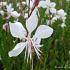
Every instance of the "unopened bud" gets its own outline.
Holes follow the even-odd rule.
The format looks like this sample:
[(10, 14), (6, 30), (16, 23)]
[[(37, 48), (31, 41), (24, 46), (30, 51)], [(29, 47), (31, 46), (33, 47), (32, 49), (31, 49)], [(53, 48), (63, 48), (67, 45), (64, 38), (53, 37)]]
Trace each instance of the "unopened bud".
[(2, 28), (4, 29), (2, 30), (9, 32), (9, 24), (7, 23), (5, 23)]

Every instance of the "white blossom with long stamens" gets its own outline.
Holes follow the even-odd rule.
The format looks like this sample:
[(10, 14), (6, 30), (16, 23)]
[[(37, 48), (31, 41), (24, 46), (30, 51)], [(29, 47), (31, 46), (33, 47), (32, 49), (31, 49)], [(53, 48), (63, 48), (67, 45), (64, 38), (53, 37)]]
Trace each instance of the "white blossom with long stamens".
[(9, 18), (11, 16), (15, 18), (18, 18), (20, 15), (21, 14), (16, 11), (15, 12), (13, 7), (12, 9), (12, 4), (10, 4), (6, 6), (8, 17), (6, 18)]
[(9, 57), (14, 57), (18, 56), (25, 48), (25, 59), (27, 56), (27, 60), (30, 58), (31, 61), (32, 57), (33, 52), (37, 52), (36, 53), (39, 59), (41, 55), (41, 52), (40, 47), (41, 47), (43, 46), (39, 43), (41, 43), (41, 39), (47, 38), (51, 36), (53, 32), (53, 29), (50, 27), (46, 25), (40, 25), (37, 29), (34, 35), (32, 36), (34, 37), (31, 37), (31, 33), (35, 30), (38, 24), (38, 18), (36, 14), (36, 8), (32, 13), (30, 17), (26, 20), (26, 25), (27, 31), (20, 22), (16, 22), (12, 23), (11, 22), (9, 23), (10, 29), (10, 31), (13, 37), (20, 38), (18, 39), (23, 40), (21, 42), (17, 44), (13, 50), (9, 51), (8, 55), (9, 53)]
[(54, 2), (49, 1), (51, 0), (42, 0), (44, 1), (40, 1), (38, 7), (47, 8), (46, 12), (49, 13), (49, 12), (53, 14), (57, 13), (56, 12), (56, 8), (55, 10), (56, 3)]

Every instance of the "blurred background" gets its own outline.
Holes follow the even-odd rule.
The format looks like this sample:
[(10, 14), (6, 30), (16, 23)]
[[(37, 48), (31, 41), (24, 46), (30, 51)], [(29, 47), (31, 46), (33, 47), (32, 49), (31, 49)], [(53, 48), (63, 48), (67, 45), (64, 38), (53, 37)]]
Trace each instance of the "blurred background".
[[(54, 29), (54, 33), (53, 33), (52, 37), (48, 38), (49, 39), (42, 40), (43, 47), (41, 49), (43, 52), (41, 58), (41, 60), (38, 60), (37, 56), (35, 54), (34, 56), (33, 60), (34, 59), (33, 63), (35, 64), (33, 64), (34, 70), (70, 70), (70, 1), (68, 0), (52, 0), (50, 1), (56, 2), (56, 8), (59, 9), (64, 9), (65, 11), (66, 12), (67, 12), (66, 27), (63, 29), (60, 27), (61, 21), (57, 20), (51, 27)], [(31, 70), (31, 65), (30, 61), (28, 64), (26, 61), (25, 59), (24, 61), (24, 50), (19, 56), (10, 58), (8, 55), (8, 53), (10, 50), (14, 48), (14, 47), (18, 41), (18, 40), (12, 37), (9, 32), (5, 32), (2, 28), (3, 24), (7, 21), (3, 19), (5, 18), (0, 15), (0, 70)], [(17, 3), (21, 1), (21, 0), (0, 0), (1, 1), (7, 1), (8, 3), (12, 3), (14, 8), (18, 11), (18, 8), (16, 8)], [(41, 8), (40, 9), (41, 18), (39, 20), (39, 25), (44, 23), (45, 21), (44, 19), (44, 22), (41, 22), (41, 19), (44, 18), (45, 20), (44, 15), (45, 17), (44, 13), (45, 9)], [(23, 25), (25, 25), (25, 21), (22, 16), (21, 18), (20, 16), (19, 21), (22, 22)], [(14, 20), (11, 17), (10, 21)], [(24, 7), (23, 9), (25, 9)], [(25, 0), (22, 0), (23, 1)]]

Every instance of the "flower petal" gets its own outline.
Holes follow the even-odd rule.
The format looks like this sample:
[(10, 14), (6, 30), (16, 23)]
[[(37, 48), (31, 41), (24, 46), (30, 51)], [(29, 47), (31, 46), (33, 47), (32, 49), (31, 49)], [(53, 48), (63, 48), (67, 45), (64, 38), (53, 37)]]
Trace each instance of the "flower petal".
[(13, 23), (9, 22), (10, 27), (10, 31), (13, 37), (16, 37), (21, 39), (24, 38), (26, 34), (26, 30), (25, 29), (20, 22), (17, 22)]
[(38, 7), (47, 8), (47, 6), (46, 1), (40, 1)]
[(11, 16), (15, 18), (18, 18), (20, 15), (21, 14), (16, 11), (12, 11), (14, 12), (11, 12)]
[(50, 27), (46, 25), (40, 25), (37, 29), (35, 35), (36, 38), (47, 38), (51, 36), (53, 32), (53, 29)]
[(10, 4), (6, 6), (7, 10), (7, 13), (12, 13), (10, 12), (14, 11), (14, 8), (12, 8), (12, 4), (10, 2)]
[(31, 33), (37, 26), (38, 22), (38, 18), (36, 14), (37, 9), (35, 8), (31, 15), (26, 21), (26, 26), (29, 33)]
[(55, 8), (56, 4), (55, 2), (51, 2), (50, 5), (51, 8)]
[(28, 43), (24, 43), (20, 42), (22, 43), (18, 43), (13, 50), (12, 50), (8, 53), (9, 57), (15, 57), (19, 55), (24, 49), (27, 44)]
[(39, 45), (41, 42), (41, 38), (37, 38), (36, 39), (35, 34), (32, 39), (34, 44), (35, 44)]
[(57, 12), (55, 8), (50, 8), (50, 12), (53, 14), (57, 14), (55, 13)]

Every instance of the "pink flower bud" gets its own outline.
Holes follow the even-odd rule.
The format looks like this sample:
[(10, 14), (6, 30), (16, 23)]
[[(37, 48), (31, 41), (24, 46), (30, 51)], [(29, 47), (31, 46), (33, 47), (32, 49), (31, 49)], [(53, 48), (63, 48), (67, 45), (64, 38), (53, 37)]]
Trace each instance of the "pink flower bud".
[(10, 24), (7, 23), (3, 24), (2, 30), (3, 28), (3, 30), (8, 32), (9, 30), (9, 25)]

